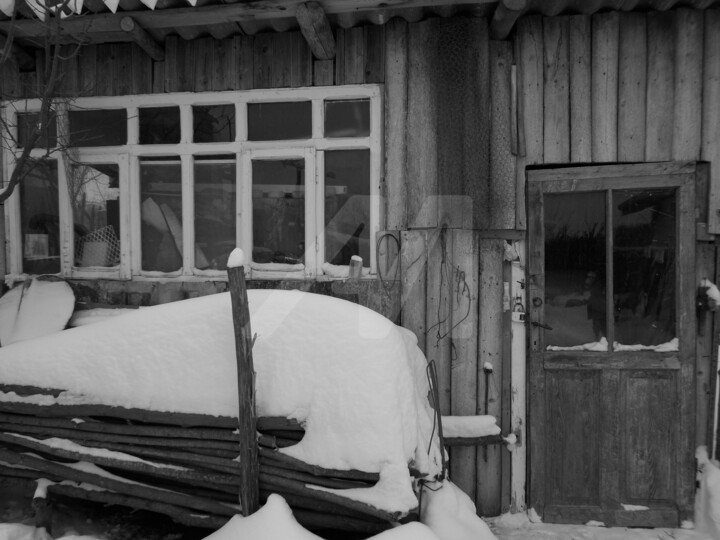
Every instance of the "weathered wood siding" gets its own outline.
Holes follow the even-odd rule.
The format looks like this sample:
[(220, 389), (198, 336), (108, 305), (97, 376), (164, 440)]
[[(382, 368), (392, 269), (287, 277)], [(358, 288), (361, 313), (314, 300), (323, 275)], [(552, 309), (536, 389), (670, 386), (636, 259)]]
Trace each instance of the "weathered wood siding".
[[(696, 215), (710, 233), (720, 233), (720, 114), (720, 10), (677, 9), (672, 11), (641, 13), (608, 12), (590, 16), (526, 17), (518, 21), (516, 36), (516, 61), (518, 65), (519, 154), (517, 165), (517, 193), (524, 193), (525, 167), (529, 165), (562, 165), (570, 163), (638, 162), (698, 160), (710, 162), (709, 175), (697, 187)], [(707, 444), (712, 366), (711, 329), (707, 320), (697, 341), (697, 397), (696, 424), (697, 444)], [(698, 237), (697, 279), (716, 275), (715, 248), (709, 235)], [(521, 201), (518, 205), (518, 229), (526, 228), (526, 219), (521, 213)]]
[[(509, 379), (508, 333), (503, 323), (504, 232), (516, 228), (516, 160), (511, 150), (514, 145), (513, 43), (489, 41), (487, 21), (480, 19), (432, 19), (420, 23), (391, 25), (386, 28), (386, 142), (386, 165), (387, 227), (401, 229), (402, 324), (415, 332), (420, 346), (437, 370), (441, 412), (446, 415), (492, 414), (507, 432), (510, 415), (502, 415), (503, 391)], [(475, 500), (480, 515), (497, 515), (509, 506), (509, 454), (503, 445), (485, 448), (452, 448), (450, 459), (450, 478)]]

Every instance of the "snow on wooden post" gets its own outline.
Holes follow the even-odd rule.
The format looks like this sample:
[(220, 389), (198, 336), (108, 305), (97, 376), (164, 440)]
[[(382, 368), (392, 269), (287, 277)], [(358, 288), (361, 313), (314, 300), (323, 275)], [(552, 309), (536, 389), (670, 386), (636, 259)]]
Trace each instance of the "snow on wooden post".
[(239, 499), (242, 515), (247, 516), (255, 512), (259, 506), (259, 472), (254, 391), (254, 379), (255, 375), (252, 356), (252, 338), (249, 309), (244, 272), (244, 253), (237, 247), (229, 256), (227, 267), (232, 308), (236, 350), (239, 405), (238, 413), (240, 478)]

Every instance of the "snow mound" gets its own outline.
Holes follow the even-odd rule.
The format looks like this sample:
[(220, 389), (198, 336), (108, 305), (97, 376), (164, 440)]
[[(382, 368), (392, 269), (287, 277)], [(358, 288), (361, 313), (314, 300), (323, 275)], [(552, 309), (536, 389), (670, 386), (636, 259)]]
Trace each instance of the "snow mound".
[[(301, 442), (282, 451), (305, 462), (329, 468), (383, 472), (391, 484), (399, 483), (396, 471), (403, 466), (405, 490), (395, 494), (396, 502), (392, 510), (409, 511), (414, 500), (407, 465), (433, 477), (441, 471), (440, 452), (429, 403), (426, 363), (413, 334), (371, 310), (340, 299), (297, 291), (249, 290), (252, 333), (258, 335), (253, 348), (258, 416), (295, 418), (307, 431)], [(140, 309), (92, 324), (0, 348), (0, 379), (4, 384), (27, 385), (66, 390), (56, 398), (48, 395), (21, 397), (12, 392), (0, 393), (0, 401), (72, 404), (97, 404), (149, 410), (236, 417), (238, 400), (234, 336), (229, 292)]]
[(304, 529), (295, 519), (290, 508), (281, 496), (273, 494), (268, 497), (266, 504), (254, 513), (246, 517), (235, 515), (222, 527), (208, 536), (203, 540), (235, 540), (245, 538), (256, 540), (276, 540), (280, 539), (295, 540), (322, 540), (320, 537)]
[(422, 491), (421, 522), (428, 526), (437, 536), (441, 540), (497, 540), (486, 523), (477, 515), (475, 505), (467, 495), (448, 479), (440, 483), (426, 484)]

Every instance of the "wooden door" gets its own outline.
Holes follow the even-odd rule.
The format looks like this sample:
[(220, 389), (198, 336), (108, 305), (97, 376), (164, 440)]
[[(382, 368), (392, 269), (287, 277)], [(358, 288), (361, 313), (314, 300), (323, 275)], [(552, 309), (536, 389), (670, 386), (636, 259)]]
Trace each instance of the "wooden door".
[(695, 163), (596, 166), (528, 171), (529, 244), (528, 311), (530, 328), (529, 399), (530, 504), (545, 522), (584, 523), (594, 519), (610, 526), (677, 526), (691, 515), (694, 478), (695, 252), (694, 202)]

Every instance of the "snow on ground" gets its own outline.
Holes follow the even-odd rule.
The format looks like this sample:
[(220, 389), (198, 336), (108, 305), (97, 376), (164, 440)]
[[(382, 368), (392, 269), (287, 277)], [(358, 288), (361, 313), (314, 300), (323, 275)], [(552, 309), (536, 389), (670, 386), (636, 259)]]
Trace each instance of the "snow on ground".
[(715, 537), (695, 530), (666, 528), (646, 529), (618, 527), (605, 528), (601, 526), (536, 523), (531, 522), (526, 514), (505, 514), (505, 515), (487, 520), (498, 540), (719, 540)]

